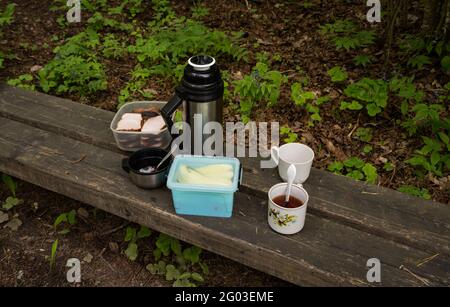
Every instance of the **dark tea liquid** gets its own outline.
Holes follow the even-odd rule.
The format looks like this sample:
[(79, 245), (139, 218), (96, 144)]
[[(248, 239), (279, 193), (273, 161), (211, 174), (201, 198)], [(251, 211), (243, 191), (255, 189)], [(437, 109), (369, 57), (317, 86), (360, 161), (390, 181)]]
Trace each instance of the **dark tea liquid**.
[(291, 195), (290, 194), (289, 200), (287, 203), (285, 200), (286, 195), (281, 195), (274, 197), (272, 200), (274, 203), (282, 207), (287, 208), (295, 208), (299, 207), (303, 205), (303, 202), (299, 199)]

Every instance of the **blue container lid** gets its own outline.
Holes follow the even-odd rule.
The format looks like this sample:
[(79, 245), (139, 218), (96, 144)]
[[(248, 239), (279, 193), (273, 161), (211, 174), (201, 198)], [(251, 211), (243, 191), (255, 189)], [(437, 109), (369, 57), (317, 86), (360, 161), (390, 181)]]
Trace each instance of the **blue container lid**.
[[(167, 180), (167, 187), (172, 190), (196, 192), (208, 192), (233, 193), (238, 189), (238, 185), (241, 179), (240, 161), (236, 158), (231, 157), (190, 155), (177, 155), (172, 163)], [(222, 186), (194, 185), (179, 183), (177, 180), (178, 169), (181, 164), (184, 164), (190, 167), (195, 168), (209, 165), (220, 164), (228, 164), (232, 166), (234, 174), (233, 175), (232, 185), (226, 187)]]

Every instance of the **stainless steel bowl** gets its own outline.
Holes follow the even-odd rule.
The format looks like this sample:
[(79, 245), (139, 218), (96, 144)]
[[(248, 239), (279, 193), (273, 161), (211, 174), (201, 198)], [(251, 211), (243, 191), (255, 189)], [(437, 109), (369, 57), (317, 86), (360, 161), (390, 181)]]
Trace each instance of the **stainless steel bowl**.
[(169, 157), (160, 167), (157, 171), (148, 173), (141, 171), (148, 166), (156, 167), (162, 159), (164, 157), (168, 154), (168, 151), (157, 148), (145, 148), (132, 153), (129, 158), (124, 158), (122, 161), (122, 167), (129, 175), (131, 181), (137, 186), (146, 189), (158, 188), (165, 185), (169, 169), (173, 159), (173, 157)]

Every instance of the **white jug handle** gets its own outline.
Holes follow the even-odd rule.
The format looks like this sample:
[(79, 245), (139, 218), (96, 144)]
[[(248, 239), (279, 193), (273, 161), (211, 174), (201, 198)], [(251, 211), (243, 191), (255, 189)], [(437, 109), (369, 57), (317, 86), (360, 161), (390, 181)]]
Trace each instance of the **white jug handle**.
[(271, 147), (271, 156), (276, 165), (280, 164), (279, 163), (279, 147), (275, 146)]

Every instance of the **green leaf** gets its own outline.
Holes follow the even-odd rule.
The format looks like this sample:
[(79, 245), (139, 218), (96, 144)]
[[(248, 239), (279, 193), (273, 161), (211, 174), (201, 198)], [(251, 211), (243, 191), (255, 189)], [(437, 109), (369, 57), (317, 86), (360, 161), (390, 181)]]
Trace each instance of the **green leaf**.
[(3, 174), (2, 175), (2, 180), (6, 185), (12, 194), (13, 197), (16, 197), (16, 193), (17, 185), (15, 181), (9, 175)]
[(350, 168), (354, 168), (358, 169), (362, 168), (365, 164), (362, 160), (356, 157), (351, 157), (343, 162), (346, 167)]
[(151, 234), (151, 230), (148, 228), (144, 226), (141, 226), (140, 229), (137, 234), (137, 238), (141, 239), (149, 237)]
[(356, 66), (361, 66), (365, 67), (372, 62), (371, 57), (366, 55), (356, 55), (353, 60)]
[(364, 142), (370, 142), (372, 139), (372, 129), (370, 128), (365, 128), (359, 127), (355, 132), (355, 136), (360, 140)]
[(394, 169), (394, 165), (390, 162), (386, 162), (383, 167), (384, 170), (389, 172), (393, 170)]
[(193, 246), (192, 247), (184, 249), (183, 254), (183, 255), (186, 260), (191, 262), (191, 264), (195, 264), (199, 262), (199, 257), (202, 251), (201, 247)]
[(204, 282), (204, 280), (202, 276), (198, 273), (195, 272), (191, 274), (191, 278), (196, 281), (199, 282)]
[(51, 271), (54, 267), (56, 262), (56, 257), (58, 245), (58, 239), (56, 239), (53, 243), (51, 249), (51, 253), (49, 263), (50, 261), (50, 269)]
[(370, 183), (375, 184), (378, 176), (377, 174), (377, 170), (372, 164), (368, 163), (366, 163), (362, 169), (366, 178), (366, 181)]
[(60, 214), (56, 219), (55, 218), (54, 225), (55, 230), (58, 226), (59, 225), (64, 222), (67, 222), (67, 214), (65, 213)]
[(3, 204), (2, 208), (6, 210), (9, 210), (13, 208), (22, 203), (23, 203), (23, 200), (13, 197), (9, 196), (11, 197), (7, 197), (4, 204)]
[(363, 148), (363, 152), (367, 154), (371, 152), (373, 150), (373, 146), (371, 145), (365, 145)]
[(350, 177), (357, 180), (362, 180), (364, 177), (363, 173), (360, 171), (358, 170), (354, 170), (350, 172), (345, 176)]
[(138, 246), (136, 243), (130, 242), (128, 245), (127, 249), (125, 250), (125, 254), (129, 260), (134, 261), (137, 259), (138, 253)]
[(344, 164), (341, 162), (336, 161), (334, 162), (329, 165), (328, 165), (327, 169), (332, 172), (339, 172), (344, 168)]
[(135, 241), (136, 237), (136, 229), (132, 227), (128, 226), (126, 229), (124, 240), (126, 242)]
[(373, 117), (375, 116), (383, 110), (380, 107), (374, 103), (371, 103), (366, 105), (366, 108), (368, 112), (368, 115)]
[(182, 250), (181, 245), (179, 241), (180, 240), (174, 239), (173, 239), (171, 243), (171, 249), (175, 255), (182, 255)]
[(178, 269), (175, 268), (175, 266), (170, 264), (166, 266), (166, 274), (165, 276), (167, 281), (170, 281), (178, 279), (180, 276), (181, 275)]
[(171, 249), (172, 240), (174, 240), (173, 238), (165, 234), (161, 233), (160, 234), (156, 242), (156, 244), (157, 248), (161, 250), (162, 254), (165, 256), (169, 256)]
[(428, 200), (431, 199), (431, 196), (426, 188), (419, 188), (409, 185), (404, 185), (400, 187), (399, 186), (398, 191), (414, 196), (423, 198)]
[(158, 263), (152, 264), (148, 264), (146, 267), (146, 268), (151, 274), (164, 275), (166, 274), (166, 264), (164, 261), (160, 260)]
[(413, 57), (408, 60), (408, 65), (421, 69), (426, 65), (431, 64), (431, 61), (429, 57), (425, 55), (419, 55)]
[(450, 73), (450, 56), (447, 56), (443, 57), (441, 61), (441, 65), (443, 69), (446, 73)]
[(332, 82), (341, 82), (347, 79), (348, 78), (348, 74), (347, 73), (344, 69), (339, 66), (336, 66), (327, 71), (328, 74), (331, 78)]
[(347, 101), (342, 101), (340, 105), (340, 110), (360, 110), (364, 107), (357, 101), (353, 100), (351, 103), (345, 102)]
[(76, 212), (75, 210), (71, 210), (71, 211), (67, 213), (67, 221), (70, 225), (74, 225), (76, 222)]

